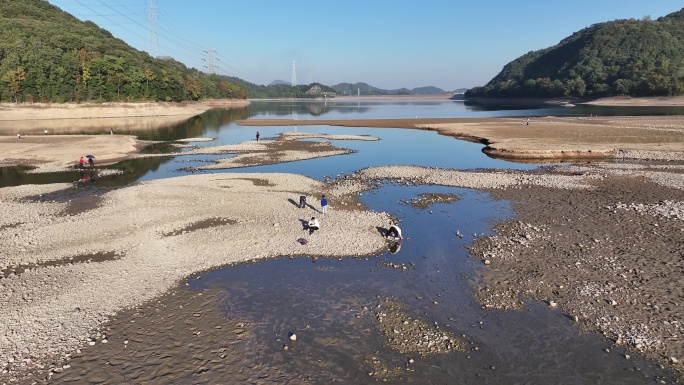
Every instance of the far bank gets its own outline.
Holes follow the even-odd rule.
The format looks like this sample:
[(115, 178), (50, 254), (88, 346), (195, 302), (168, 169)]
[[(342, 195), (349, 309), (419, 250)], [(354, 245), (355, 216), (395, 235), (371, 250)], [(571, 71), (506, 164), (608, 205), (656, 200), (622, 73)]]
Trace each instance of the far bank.
[(124, 129), (133, 129), (146, 130), (183, 122), (193, 116), (199, 115), (210, 109), (219, 108), (242, 108), (248, 106), (250, 102), (246, 100), (236, 99), (222, 99), (217, 100), (205, 100), (197, 102), (151, 102), (129, 103), (67, 103), (63, 104), (51, 103), (24, 103), (20, 104), (8, 103), (0, 103), (0, 135), (32, 134), (42, 133), (46, 130), (58, 130), (63, 133), (68, 133), (70, 129), (76, 132), (87, 130), (97, 133), (104, 131)]
[(638, 107), (642, 106), (657, 107), (677, 107), (684, 106), (684, 96), (654, 97), (643, 97), (613, 96), (615, 97), (593, 98), (571, 98), (567, 97), (559, 98), (538, 98), (530, 97), (508, 98), (470, 98), (456, 97), (453, 99), (462, 99), (467, 103), (471, 103), (487, 105), (536, 106), (566, 106), (571, 107), (577, 105), (590, 105), (620, 107)]

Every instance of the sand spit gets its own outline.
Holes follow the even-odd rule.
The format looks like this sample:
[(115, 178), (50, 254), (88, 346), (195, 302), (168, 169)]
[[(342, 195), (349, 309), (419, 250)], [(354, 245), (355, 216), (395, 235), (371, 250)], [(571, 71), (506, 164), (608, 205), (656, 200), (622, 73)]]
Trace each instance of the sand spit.
[[(0, 166), (24, 165), (36, 167), (31, 173), (73, 171), (74, 166), (78, 165), (80, 156), (90, 154), (95, 155), (96, 165), (110, 164), (119, 161), (132, 158), (177, 156), (179, 153), (140, 154), (140, 150), (151, 142), (138, 140), (133, 136), (113, 135), (32, 135), (18, 139), (12, 136), (0, 136)], [(285, 132), (272, 140), (248, 141), (233, 145), (195, 148), (183, 153), (183, 155), (236, 155), (229, 158), (216, 160), (214, 163), (192, 169), (203, 170), (235, 168), (295, 161), (350, 153), (352, 151), (331, 145), (330, 140), (351, 140), (374, 141), (379, 138), (362, 135), (334, 135)], [(188, 138), (173, 142), (176, 148), (191, 148), (193, 142), (211, 142), (215, 138)], [(300, 139), (324, 139), (329, 141), (304, 141)]]
[[(214, 163), (203, 166), (188, 168), (188, 170), (197, 171), (249, 167), (267, 164), (272, 164), (296, 161), (351, 153), (351, 150), (337, 147), (326, 141), (300, 141), (304, 139), (349, 140), (376, 141), (378, 138), (362, 135), (334, 135), (286, 132), (271, 140), (248, 141), (237, 144), (211, 147), (203, 147), (183, 152), (183, 156), (200, 155), (236, 155), (232, 157), (213, 160)], [(138, 154), (133, 157), (172, 156), (179, 154)], [(186, 140), (183, 142), (194, 142), (198, 140)]]
[(327, 125), (353, 127), (383, 127), (410, 128), (436, 131), (442, 135), (485, 144), (484, 152), (493, 157), (515, 160), (566, 160), (589, 159), (642, 159), (675, 160), (681, 161), (684, 157), (684, 118), (680, 116), (662, 116), (624, 117), (533, 117), (529, 121), (525, 118), (497, 118), (477, 119), (443, 118), (345, 120), (258, 120), (238, 121), (242, 125), (256, 126), (263, 125), (275, 126), (284, 125)]
[(137, 140), (132, 136), (116, 135), (32, 135), (19, 139), (9, 136), (0, 136), (0, 166), (24, 165), (37, 167), (31, 172), (52, 172), (67, 171), (79, 164), (80, 156), (95, 155), (96, 165), (106, 164), (129, 158), (143, 147), (144, 143)]

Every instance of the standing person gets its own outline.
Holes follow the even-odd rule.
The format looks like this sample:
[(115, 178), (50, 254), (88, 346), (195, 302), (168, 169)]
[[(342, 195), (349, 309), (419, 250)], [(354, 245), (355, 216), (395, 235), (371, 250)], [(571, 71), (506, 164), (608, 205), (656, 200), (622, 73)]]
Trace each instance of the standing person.
[(319, 229), (320, 228), (320, 224), (318, 220), (314, 217), (312, 217), (310, 221), (308, 223), (309, 235), (312, 235), (314, 231)]
[(257, 130), (256, 137), (256, 141), (259, 141), (260, 136), (260, 132), (258, 131)]
[(301, 195), (300, 197), (299, 204), (299, 208), (305, 208), (306, 206), (306, 195)]
[(323, 215), (327, 214), (327, 210), (328, 202), (325, 196), (326, 195), (322, 195), (321, 202), (322, 213)]
[(84, 167), (84, 159), (81, 155), (79, 162), (79, 168), (83, 169)]
[(92, 157), (89, 157), (88, 160), (89, 165), (92, 169), (94, 166), (94, 161)]
[(403, 239), (403, 238), (401, 230), (398, 225), (392, 224), (386, 234), (386, 237), (392, 236), (395, 240), (399, 239)]
[(48, 135), (48, 131), (46, 128), (44, 131), (45, 136), (46, 135)]

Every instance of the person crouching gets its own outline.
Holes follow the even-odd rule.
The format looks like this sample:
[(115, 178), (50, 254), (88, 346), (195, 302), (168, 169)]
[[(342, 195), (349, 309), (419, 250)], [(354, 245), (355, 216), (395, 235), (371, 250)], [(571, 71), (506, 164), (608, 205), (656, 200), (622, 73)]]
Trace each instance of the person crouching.
[(320, 224), (318, 220), (314, 217), (312, 217), (308, 224), (307, 228), (309, 229), (309, 235), (312, 235), (314, 231), (319, 229), (320, 228)]
[(400, 228), (396, 225), (392, 224), (389, 228), (386, 234), (386, 237), (391, 237), (395, 239), (396, 240), (403, 239), (402, 233)]

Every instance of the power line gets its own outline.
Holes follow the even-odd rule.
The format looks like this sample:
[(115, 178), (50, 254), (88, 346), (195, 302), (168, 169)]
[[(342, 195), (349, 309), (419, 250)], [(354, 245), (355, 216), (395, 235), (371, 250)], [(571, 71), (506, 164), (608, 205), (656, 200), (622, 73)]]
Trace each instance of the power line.
[[(147, 41), (148, 50), (151, 56), (160, 56), (159, 41), (162, 39), (169, 43), (164, 50), (186, 60), (186, 64), (195, 62), (206, 53), (201, 47), (207, 46), (196, 42), (191, 35), (184, 32), (172, 21), (167, 12), (156, 4), (155, 0), (147, 0), (147, 12), (144, 12), (142, 7), (123, 4), (117, 0), (98, 0), (98, 5), (78, 0), (73, 1), (100, 18), (108, 21), (110, 25), (126, 31), (140, 41)], [(234, 65), (229, 64), (230, 60), (219, 52), (212, 50), (213, 70), (221, 72), (228, 76), (232, 76), (216, 63), (221, 63), (232, 71), (240, 74), (245, 77), (249, 77), (249, 71)], [(104, 14), (93, 8), (106, 8), (116, 13), (117, 15)], [(131, 23), (122, 23), (114, 18), (119, 15)], [(74, 16), (87, 20), (82, 13), (70, 12)], [(67, 3), (59, 5), (61, 9), (70, 8)], [(148, 13), (148, 18), (143, 17), (144, 13)], [(147, 39), (140, 34), (148, 34)], [(49, 0), (54, 3), (60, 0)], [(135, 32), (139, 27), (139, 33)], [(158, 32), (163, 30), (164, 34)], [(192, 64), (187, 67), (194, 67)]]

